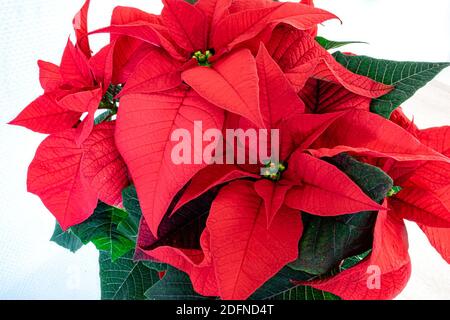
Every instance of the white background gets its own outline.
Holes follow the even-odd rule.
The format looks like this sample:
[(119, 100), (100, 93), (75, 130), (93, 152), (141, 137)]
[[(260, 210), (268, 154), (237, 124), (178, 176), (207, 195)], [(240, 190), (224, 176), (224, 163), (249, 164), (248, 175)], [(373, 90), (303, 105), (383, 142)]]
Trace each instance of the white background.
[[(71, 20), (74, 14), (82, 5), (83, 0), (0, 0), (0, 93), (0, 256), (0, 299), (98, 299), (100, 295), (98, 271), (97, 252), (94, 247), (88, 246), (73, 254), (48, 241), (54, 229), (54, 219), (36, 196), (26, 193), (26, 171), (37, 146), (44, 137), (21, 128), (6, 125), (20, 110), (41, 93), (38, 81), (37, 58), (59, 63), (64, 46), (71, 31)], [(450, 61), (450, 0), (317, 0), (317, 5), (335, 13), (344, 21), (343, 26), (336, 22), (327, 22), (321, 30), (322, 35), (334, 40), (362, 40), (371, 44), (349, 46), (346, 50), (381, 58), (426, 61)], [(415, 225), (408, 223), (413, 270), (412, 279), (399, 299), (450, 299), (450, 268), (431, 247)], [(416, 122), (421, 128), (440, 125), (450, 124), (450, 71), (446, 71), (404, 106), (408, 115), (414, 115)], [(130, 5), (155, 13), (161, 10), (160, 0), (93, 0), (90, 19), (92, 29), (107, 25), (112, 8), (116, 5)], [(105, 41), (105, 37), (95, 36), (96, 48)]]

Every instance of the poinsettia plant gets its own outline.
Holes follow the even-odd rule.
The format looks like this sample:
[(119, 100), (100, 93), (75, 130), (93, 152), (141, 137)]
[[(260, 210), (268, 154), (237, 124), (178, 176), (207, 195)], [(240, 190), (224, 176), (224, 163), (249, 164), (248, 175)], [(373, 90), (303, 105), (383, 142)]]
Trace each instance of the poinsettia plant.
[[(11, 123), (48, 135), (38, 149), (28, 171), (28, 190), (38, 196), (57, 220), (53, 241), (74, 252), (90, 242), (99, 249), (102, 299), (393, 299), (406, 286), (411, 270), (404, 219), (416, 222), (442, 257), (450, 264), (450, 126), (421, 130), (403, 114), (399, 106), (450, 64), (446, 63), (396, 62), (334, 51), (350, 42), (331, 41), (317, 35), (317, 24), (338, 17), (314, 6), (313, 0), (292, 3), (263, 0), (163, 0), (164, 8), (159, 16), (129, 7), (115, 7), (109, 26), (89, 32), (87, 22), (89, 0), (73, 20), (77, 41), (68, 41), (59, 66), (39, 60), (40, 80), (44, 93), (30, 104)], [(110, 33), (110, 42), (94, 54), (89, 43), (90, 34)], [(266, 156), (255, 160), (256, 151)]]

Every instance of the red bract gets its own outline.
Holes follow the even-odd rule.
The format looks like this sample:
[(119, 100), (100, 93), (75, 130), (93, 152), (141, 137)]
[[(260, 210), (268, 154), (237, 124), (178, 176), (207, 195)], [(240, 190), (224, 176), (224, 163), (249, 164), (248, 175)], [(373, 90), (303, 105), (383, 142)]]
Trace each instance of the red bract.
[[(398, 108), (389, 120), (370, 112), (370, 102), (391, 92), (392, 87), (353, 73), (337, 62), (315, 39), (318, 24), (336, 17), (331, 13), (315, 8), (312, 0), (303, 0), (299, 3), (283, 3), (266, 0), (199, 0), (193, 5), (183, 0), (165, 0), (161, 15), (150, 14), (134, 8), (116, 7), (109, 26), (92, 33), (110, 33), (110, 42), (94, 55), (91, 51), (87, 19), (89, 4), (87, 0), (73, 22), (77, 40), (75, 46), (69, 39), (59, 66), (39, 60), (40, 82), (44, 92), (10, 123), (49, 135), (39, 147), (28, 171), (28, 190), (39, 196), (64, 230), (89, 219), (99, 200), (113, 206), (121, 206), (123, 190), (133, 179), (142, 211), (135, 255), (136, 260), (154, 260), (167, 263), (188, 274), (196, 292), (206, 296), (228, 299), (246, 299), (287, 265), (300, 257), (299, 242), (308, 230), (303, 224), (302, 215), (320, 219), (378, 211), (374, 232), (372, 252), (364, 261), (333, 277), (311, 282), (296, 282), (331, 292), (345, 299), (386, 299), (395, 297), (406, 284), (411, 270), (404, 219), (416, 221), (446, 261), (450, 262), (450, 127), (419, 130)], [(172, 155), (178, 144), (172, 136), (178, 128), (194, 139), (192, 153), (196, 157), (212, 144), (195, 140), (211, 128), (225, 133), (227, 129), (278, 129), (280, 134), (280, 162), (275, 160), (263, 165), (239, 164), (175, 163)], [(395, 186), (383, 203), (374, 197), (329, 158), (346, 152), (361, 161), (378, 166), (393, 179)], [(380, 171), (386, 189), (390, 189), (392, 180)], [(95, 117), (99, 108), (108, 110), (100, 119)], [(251, 147), (241, 140), (248, 158)], [(370, 271), (380, 275), (380, 279), (370, 278)]]
[(37, 194), (49, 210), (53, 213), (63, 229), (81, 223), (91, 215), (97, 205), (98, 199), (112, 205), (119, 205), (121, 201), (121, 191), (128, 183), (127, 170), (114, 144), (114, 136), (115, 122), (109, 122), (95, 126), (90, 136), (80, 146), (75, 142), (78, 133), (76, 129), (70, 129), (60, 133), (51, 135), (39, 146), (35, 157), (30, 165), (28, 175), (28, 191)]
[[(115, 145), (114, 137), (115, 121), (94, 126), (94, 117), (104, 94), (110, 85), (112, 79), (113, 61), (112, 51), (113, 45), (108, 45), (92, 58), (87, 35), (87, 15), (90, 1), (86, 2), (74, 19), (74, 28), (78, 39), (75, 47), (69, 39), (62, 58), (60, 67), (44, 61), (39, 61), (41, 85), (45, 93), (29, 105), (11, 124), (24, 126), (32, 130), (50, 135), (40, 146), (29, 168), (28, 177), (28, 190), (38, 195), (46, 206), (55, 216), (63, 229), (81, 223), (91, 215), (97, 205), (99, 199), (111, 205), (121, 205), (121, 191), (129, 183), (127, 169)], [(87, 116), (81, 122), (80, 117), (86, 112)]]
[(406, 229), (402, 220), (392, 215), (386, 211), (379, 211), (374, 233), (374, 241), (371, 255), (365, 260), (354, 267), (344, 271), (328, 280), (308, 282), (307, 284), (321, 290), (333, 293), (344, 299), (351, 300), (360, 300), (365, 299), (369, 300), (386, 299), (391, 299), (395, 297), (402, 291), (409, 279), (411, 272), (411, 264), (408, 252), (408, 242)]
[[(303, 114), (304, 107), (281, 70), (270, 56), (262, 44), (256, 60), (259, 81), (260, 107), (266, 128), (280, 128), (282, 159), (287, 162), (288, 168), (279, 181), (275, 182), (254, 175), (260, 169), (256, 166), (218, 165), (207, 167), (196, 174), (181, 197), (173, 212), (215, 187), (227, 183), (212, 203), (206, 229), (210, 238), (210, 253), (212, 258), (209, 266), (215, 270), (218, 293), (223, 299), (245, 299), (289, 262), (296, 258), (301, 231), (300, 210), (318, 215), (331, 216), (370, 210), (379, 210), (383, 208), (369, 198), (350, 178), (334, 166), (303, 152), (318, 142), (333, 124), (348, 116), (350, 112), (344, 112), (320, 115)], [(192, 259), (186, 259), (184, 252), (182, 261), (188, 261), (187, 265), (179, 266), (180, 250), (163, 245), (155, 249), (139, 245), (142, 241), (138, 243), (139, 252), (147, 256), (176, 265), (191, 275), (191, 279), (195, 289), (206, 287), (205, 279), (193, 276), (197, 263)], [(227, 128), (232, 123), (239, 128), (251, 127), (252, 123), (244, 118), (238, 118), (226, 124)], [(380, 157), (391, 157), (381, 145), (372, 147), (380, 152)], [(378, 131), (377, 139), (388, 142), (388, 136)], [(144, 232), (154, 232), (147, 229), (141, 229), (140, 238), (150, 237)], [(354, 136), (358, 131), (350, 125), (346, 127)], [(280, 112), (281, 106), (289, 108), (285, 114)], [(435, 154), (424, 147), (426, 156)], [(403, 148), (407, 152), (412, 147), (407, 145)], [(253, 181), (242, 181), (241, 178), (251, 178)], [(279, 242), (284, 243), (284, 247), (276, 247)], [(274, 256), (274, 251), (286, 253)], [(201, 254), (201, 249), (196, 254)]]
[[(429, 239), (431, 243), (448, 263), (450, 259), (450, 164), (445, 162), (427, 161), (417, 161), (408, 165), (392, 162), (385, 163), (383, 167), (394, 179), (395, 183), (403, 188), (389, 200), (389, 205), (394, 213), (403, 218), (417, 222)], [(450, 126), (420, 130), (404, 115), (400, 109), (394, 113), (393, 120), (413, 134), (425, 145), (448, 157), (450, 156)]]
[[(132, 111), (136, 102), (135, 95), (139, 93), (140, 105), (153, 105), (159, 101), (154, 93), (172, 89), (181, 85), (183, 80), (199, 95), (216, 107), (247, 119), (259, 127), (265, 127), (267, 120), (262, 117), (263, 110), (270, 101), (260, 101), (266, 99), (261, 77), (271, 77), (266, 72), (282, 73), (275, 61), (268, 65), (262, 58), (258, 64), (252, 53), (255, 43), (264, 40), (279, 24), (290, 25), (293, 30), (304, 33), (309, 37), (310, 30), (322, 21), (336, 17), (329, 13), (309, 6), (290, 3), (275, 3), (271, 1), (217, 1), (203, 0), (194, 5), (178, 0), (167, 0), (160, 18), (129, 8), (117, 9), (114, 14), (120, 18), (112, 19), (117, 23), (97, 32), (109, 32), (114, 35), (124, 35), (142, 40), (154, 45), (137, 65), (120, 95), (121, 103), (118, 120), (117, 142), (134, 178), (144, 214), (151, 229), (155, 234), (159, 222), (168, 208), (171, 199), (201, 167), (183, 168), (175, 179), (169, 181), (160, 173), (170, 169), (163, 156), (164, 151), (158, 154), (156, 175), (142, 169), (149, 165), (148, 143), (139, 138), (134, 145), (129, 143), (135, 126), (142, 129), (142, 134), (153, 135), (157, 133), (150, 127), (144, 127), (129, 119), (139, 119), (126, 115)], [(306, 55), (298, 65), (317, 65), (316, 69), (328, 62), (333, 73), (323, 75), (322, 78), (341, 81), (358, 93), (362, 92), (370, 97), (379, 96), (389, 91), (390, 87), (376, 83), (365, 77), (358, 76), (339, 66), (330, 55), (316, 44), (319, 53), (317, 57)], [(299, 101), (291, 89), (290, 96), (285, 98), (284, 103), (288, 106)], [(169, 134), (151, 138), (161, 142), (167, 141)], [(283, 74), (281, 91), (290, 85)], [(167, 196), (162, 197), (154, 190), (166, 190)], [(162, 119), (152, 123), (155, 127), (162, 124)], [(308, 79), (312, 74), (296, 75)], [(281, 108), (270, 108), (276, 113)], [(274, 93), (272, 100), (278, 99)], [(305, 45), (299, 41), (298, 46)]]
[[(316, 288), (328, 291), (347, 299), (390, 299), (396, 296), (404, 287), (408, 280), (410, 272), (410, 264), (406, 249), (407, 245), (404, 226), (401, 220), (406, 219), (417, 222), (429, 239), (431, 243), (448, 263), (450, 259), (450, 200), (449, 196), (450, 174), (450, 164), (445, 161), (424, 160), (417, 156), (417, 159), (412, 158), (405, 162), (399, 162), (394, 159), (374, 161), (394, 179), (394, 185), (402, 187), (399, 192), (386, 200), (390, 211), (379, 215), (374, 236), (374, 245), (372, 254), (366, 261), (330, 279), (311, 284)], [(424, 145), (433, 149), (445, 156), (450, 156), (449, 131), (448, 127), (419, 130), (402, 112), (400, 107), (393, 113), (391, 120), (405, 129), (420, 140)], [(381, 276), (379, 288), (370, 287), (371, 279), (369, 269), (372, 265), (372, 272), (377, 268)], [(382, 223), (386, 224), (389, 220), (390, 227), (386, 225), (379, 227)], [(380, 249), (380, 242), (384, 243), (384, 249)], [(388, 255), (384, 254), (391, 251)]]
[[(110, 83), (103, 83), (95, 77), (89, 64), (91, 54), (87, 37), (87, 17), (89, 2), (87, 0), (84, 6), (74, 19), (74, 27), (78, 40), (77, 47), (69, 40), (64, 51), (60, 67), (44, 61), (39, 61), (41, 85), (45, 93), (30, 104), (13, 120), (11, 124), (24, 126), (34, 131), (47, 134), (58, 133), (77, 125), (83, 113), (90, 114), (79, 127), (79, 131), (76, 140), (79, 145), (86, 139), (92, 129), (94, 114), (102, 98), (103, 92), (107, 90)], [(104, 66), (102, 73), (107, 73), (108, 69), (112, 69), (112, 65)]]

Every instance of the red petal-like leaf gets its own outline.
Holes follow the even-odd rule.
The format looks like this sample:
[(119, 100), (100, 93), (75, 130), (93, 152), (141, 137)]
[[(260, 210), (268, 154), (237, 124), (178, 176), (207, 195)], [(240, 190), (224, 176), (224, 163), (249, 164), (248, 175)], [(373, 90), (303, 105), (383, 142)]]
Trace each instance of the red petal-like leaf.
[(188, 164), (176, 165), (171, 157), (172, 150), (177, 143), (170, 140), (174, 130), (179, 129), (187, 130), (193, 138), (194, 121), (202, 121), (203, 127), (202, 133), (210, 128), (221, 128), (223, 124), (223, 112), (204, 100), (191, 90), (182, 87), (173, 90), (157, 94), (145, 95), (126, 95), (121, 99), (117, 123), (116, 136), (116, 143), (129, 168), (139, 196), (143, 213), (153, 233), (155, 233), (174, 196), (205, 164)]
[(446, 262), (450, 264), (450, 228), (435, 228), (423, 225), (419, 225), (420, 227), (426, 235), (428, 239), (435, 249), (436, 249)]
[(64, 82), (74, 87), (79, 88), (91, 87), (93, 84), (93, 78), (89, 67), (87, 57), (79, 50), (81, 49), (75, 47), (69, 39), (63, 55), (60, 66), (60, 71)]
[(286, 185), (282, 185), (278, 183), (275, 183), (266, 179), (262, 179), (254, 183), (255, 190), (259, 196), (263, 199), (267, 221), (267, 228), (269, 228), (282, 206), (283, 206), (286, 194), (291, 187), (292, 186)]
[(212, 188), (231, 181), (243, 178), (260, 178), (260, 176), (241, 170), (239, 167), (232, 165), (213, 165), (208, 166), (197, 173), (193, 178), (175, 207), (172, 212), (175, 212), (187, 203), (197, 198)]
[(161, 14), (164, 25), (167, 27), (174, 42), (189, 53), (193, 53), (200, 50), (203, 51), (207, 49), (208, 22), (206, 16), (195, 6), (183, 0), (163, 0), (164, 7)]
[(189, 275), (195, 291), (202, 295), (211, 297), (219, 295), (215, 273), (211, 262), (210, 247), (210, 238), (209, 231), (205, 229), (200, 238), (201, 250), (195, 249), (180, 249), (168, 246), (161, 246), (151, 250), (145, 249), (154, 238), (144, 220), (142, 220), (140, 225), (138, 242), (136, 250), (135, 259), (142, 260), (155, 260), (167, 263), (181, 270)]
[[(256, 64), (254, 58), (249, 50), (244, 49), (236, 52), (226, 57), (224, 57), (211, 68), (198, 66), (187, 70), (182, 73), (182, 79), (204, 98), (219, 107), (247, 118), (259, 127), (264, 127), (259, 105), (259, 89), (258, 84), (259, 80), (256, 68)], [(235, 76), (239, 73), (239, 77)]]
[(199, 9), (207, 16), (209, 23), (210, 31), (224, 15), (228, 13), (228, 10), (234, 0), (200, 0), (194, 5)]
[(80, 119), (81, 113), (65, 109), (56, 103), (54, 95), (44, 94), (36, 99), (29, 105), (13, 120), (9, 124), (21, 126), (25, 127), (36, 132), (47, 134), (57, 133), (73, 127)]
[(304, 283), (320, 290), (330, 292), (346, 300), (370, 300), (393, 299), (401, 292), (408, 282), (411, 272), (411, 265), (408, 253), (408, 242), (406, 229), (403, 222), (385, 211), (379, 211), (374, 233), (374, 240), (372, 253), (369, 258), (353, 267), (342, 272), (337, 275), (326, 280)]
[(168, 40), (167, 29), (160, 25), (137, 21), (126, 25), (114, 25), (97, 30), (90, 33), (90, 34), (103, 33), (109, 33), (112, 35), (120, 36), (121, 35), (132, 37), (153, 45), (163, 48), (170, 55), (175, 59), (185, 61), (187, 57), (186, 54), (182, 55), (178, 51), (172, 43)]
[(358, 95), (344, 88), (343, 86), (328, 82), (315, 79), (309, 79), (306, 83), (305, 87), (300, 91), (299, 95), (305, 104), (309, 113), (324, 113), (340, 111), (351, 109), (359, 109), (367, 111), (370, 111), (371, 98)]
[(91, 55), (91, 51), (89, 43), (88, 32), (88, 13), (90, 4), (90, 0), (86, 0), (82, 8), (76, 15), (73, 20), (73, 25), (77, 39), (77, 45), (84, 54), (89, 58)]
[(316, 25), (330, 19), (337, 17), (326, 11), (299, 4), (289, 3), (274, 3), (266, 7), (236, 12), (226, 17), (219, 22), (211, 39), (212, 46), (217, 50), (224, 48), (231, 49), (240, 43), (246, 41), (255, 37), (267, 26), (271, 24), (274, 26), (281, 23), (291, 24), (296, 28), (304, 30), (311, 29)]
[(450, 157), (450, 126), (442, 126), (444, 127), (431, 128), (418, 131), (418, 137), (421, 142), (429, 147), (434, 149), (439, 152), (445, 155)]
[(125, 87), (121, 92), (120, 96), (131, 93), (151, 93), (163, 91), (177, 87), (182, 83), (181, 77), (180, 64), (169, 58), (160, 48), (153, 48), (148, 50), (148, 52), (144, 58), (137, 65), (133, 74), (129, 77)]
[(49, 136), (39, 147), (35, 157), (30, 165), (28, 173), (28, 191), (39, 196), (46, 207), (50, 210), (64, 230), (85, 220), (92, 214), (97, 204), (97, 194), (91, 187), (88, 180), (81, 173), (81, 163), (83, 156), (83, 149), (79, 147), (75, 142), (77, 132), (74, 128), (62, 133)]
[(284, 173), (283, 178), (299, 186), (294, 187), (286, 193), (285, 204), (291, 208), (322, 216), (333, 216), (364, 211), (381, 210), (382, 206), (375, 202), (369, 197), (346, 175), (336, 167), (324, 161), (303, 153), (299, 150), (294, 153), (289, 160), (289, 169)]
[(353, 110), (345, 113), (345, 115), (336, 120), (312, 146), (310, 152), (317, 157), (322, 157), (326, 156), (331, 157), (343, 152), (352, 152), (375, 157), (389, 157), (399, 161), (410, 161), (431, 160), (449, 162), (448, 158), (431, 149), (420, 143), (417, 139), (397, 125), (376, 114), (360, 110)]
[(282, 71), (276, 63), (270, 56), (265, 47), (261, 42), (259, 52), (256, 58), (256, 62), (259, 78), (260, 100), (260, 108), (266, 125), (270, 128), (275, 128), (282, 119), (286, 118), (294, 113), (304, 113), (305, 107), (303, 103), (299, 98)]
[(265, 282), (273, 276), (288, 263), (296, 258), (298, 253), (298, 244), (302, 231), (301, 217), (299, 213), (284, 207), (279, 212), (268, 229), (263, 200), (256, 193), (253, 187), (253, 183), (249, 181), (236, 181), (222, 189), (213, 203), (207, 223), (207, 227), (211, 235), (211, 254), (222, 299), (246, 299)]
[(111, 122), (106, 122), (95, 126), (91, 134), (83, 144), (85, 152), (81, 168), (82, 173), (88, 180), (93, 189), (97, 191), (100, 200), (112, 206), (116, 206), (122, 203), (122, 190), (129, 184), (127, 168), (122, 158), (117, 149), (114, 138), (115, 128), (115, 121)]
[(59, 101), (59, 104), (67, 109), (79, 112), (88, 112), (88, 114), (79, 127), (78, 126), (79, 135), (75, 141), (80, 145), (84, 142), (91, 132), (94, 125), (95, 113), (97, 110), (103, 95), (101, 87), (97, 89), (86, 91), (82, 91), (77, 93), (68, 95)]
[(89, 60), (89, 64), (92, 71), (97, 82), (103, 84), (103, 87), (106, 91), (112, 82), (113, 75), (114, 55), (116, 42), (112, 42), (103, 48)]
[(374, 81), (366, 77), (355, 74), (349, 71), (340, 64), (306, 32), (284, 26), (276, 29), (268, 45), (269, 52), (274, 59), (281, 67), (290, 81), (298, 90), (302, 89), (308, 79), (311, 77), (340, 84), (350, 91), (363, 96), (371, 98), (375, 98), (386, 94), (392, 90), (392, 87)]
[(314, 142), (317, 139), (323, 134), (328, 127), (346, 113), (341, 112), (335, 112), (337, 113), (317, 114), (297, 114), (292, 115), (280, 124), (281, 132), (281, 159), (286, 160), (292, 152), (298, 149), (302, 150), (310, 147)]
[[(411, 220), (423, 225), (434, 227), (439, 227), (450, 228), (450, 210), (439, 196), (425, 189), (406, 187), (401, 190), (394, 198), (390, 199), (389, 203), (395, 213), (405, 219)], [(450, 201), (450, 196), (442, 195), (447, 197)]]
[(41, 87), (47, 92), (51, 92), (57, 90), (62, 84), (62, 79), (59, 67), (51, 63), (39, 60), (38, 62), (39, 70), (40, 75), (39, 75)]
[(118, 6), (114, 8), (111, 19), (111, 25), (124, 25), (139, 21), (154, 24), (161, 24), (161, 19), (159, 15), (151, 14), (133, 7)]

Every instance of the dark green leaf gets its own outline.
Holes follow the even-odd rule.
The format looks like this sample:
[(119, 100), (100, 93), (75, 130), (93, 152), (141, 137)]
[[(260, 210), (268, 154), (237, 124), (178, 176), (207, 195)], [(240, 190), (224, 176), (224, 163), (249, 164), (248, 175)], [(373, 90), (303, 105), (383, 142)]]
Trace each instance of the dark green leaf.
[(273, 298), (273, 300), (341, 300), (339, 297), (328, 292), (323, 291), (313, 288), (309, 286), (297, 286), (292, 289), (285, 292)]
[(316, 36), (316, 40), (321, 46), (327, 50), (335, 49), (338, 48), (351, 44), (367, 44), (366, 42), (356, 41), (335, 41), (329, 40), (323, 37), (318, 36), (317, 38)]
[(437, 75), (441, 71), (450, 65), (450, 63), (411, 62), (401, 62), (377, 59), (365, 56), (352, 56), (346, 55), (340, 52), (336, 52), (334, 56), (337, 61), (349, 70), (357, 74), (369, 77), (374, 80), (385, 84), (394, 86), (394, 90), (383, 96), (372, 101), (371, 108), (372, 112), (383, 116), (390, 119), (391, 112), (415, 94), (417, 90), (423, 87)]
[(114, 261), (135, 248), (135, 242), (117, 230), (117, 225), (127, 218), (127, 213), (119, 208), (111, 207), (103, 203), (99, 203), (99, 204), (91, 217), (80, 225), (72, 227), (72, 231), (77, 235), (84, 244), (91, 242), (96, 246), (98, 250), (111, 252), (112, 261)]
[(149, 268), (159, 272), (165, 271), (168, 269), (168, 265), (167, 264), (154, 261), (147, 260), (143, 260), (142, 263)]
[(339, 272), (345, 271), (346, 270), (357, 265), (367, 257), (368, 257), (371, 252), (371, 250), (369, 250), (361, 254), (353, 256), (344, 260), (339, 268), (340, 269)]
[(128, 216), (119, 223), (117, 229), (120, 232), (124, 235), (136, 242), (139, 226), (140, 220), (142, 215), (135, 187), (134, 186), (130, 186), (122, 192), (123, 200), (123, 204)]
[(106, 110), (106, 111), (102, 113), (95, 118), (95, 124), (99, 124), (101, 123), (107, 119), (114, 115), (114, 114), (112, 110)]
[[(377, 212), (363, 212), (352, 214), (335, 217), (321, 217), (303, 213), (304, 231), (299, 247), (300, 257), (288, 266), (294, 269), (316, 275), (323, 275), (328, 273), (339, 265), (346, 258), (365, 252), (371, 248), (373, 237), (373, 229)], [(387, 193), (392, 187), (393, 183), (391, 178), (378, 168), (358, 161), (346, 154), (341, 154), (329, 160), (348, 175), (366, 194), (379, 203), (385, 198)]]
[(209, 298), (200, 296), (194, 291), (190, 280), (188, 275), (181, 271), (169, 266), (162, 280), (158, 282), (146, 291), (145, 296), (150, 300), (204, 300)]
[(56, 243), (62, 247), (67, 249), (74, 253), (78, 250), (84, 245), (81, 241), (70, 229), (65, 232), (61, 229), (60, 225), (56, 222), (54, 232), (50, 240)]
[(103, 300), (145, 300), (145, 292), (152, 286), (159, 281), (159, 277), (158, 272), (146, 266), (142, 262), (133, 262), (133, 253), (129, 253), (113, 262), (109, 253), (100, 251), (100, 261), (101, 295)]
[(285, 292), (289, 291), (297, 286), (291, 280), (304, 281), (308, 281), (314, 278), (315, 276), (302, 272), (296, 271), (288, 267), (285, 267), (256, 291), (250, 298), (252, 300), (260, 300), (271, 299), (283, 294)]

